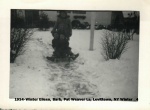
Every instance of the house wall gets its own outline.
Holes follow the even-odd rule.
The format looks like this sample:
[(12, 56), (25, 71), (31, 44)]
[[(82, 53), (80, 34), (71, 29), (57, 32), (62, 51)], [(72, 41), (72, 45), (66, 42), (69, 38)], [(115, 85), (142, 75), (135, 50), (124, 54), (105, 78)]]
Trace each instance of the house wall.
[[(111, 21), (111, 12), (104, 12), (100, 11), (102, 12), (96, 12), (96, 24), (109, 25), (110, 25)], [(72, 13), (68, 13), (68, 14), (70, 17), (71, 21), (76, 19), (74, 19), (74, 16), (79, 15), (77, 16), (82, 16), (83, 15), (87, 17), (84, 19), (78, 19), (81, 23), (84, 22), (88, 22), (90, 25), (91, 19), (91, 13), (90, 12), (86, 12), (86, 14), (77, 14), (70, 12)], [(44, 10), (45, 14), (46, 12), (49, 18), (49, 20), (54, 21), (58, 20), (57, 19), (57, 15), (58, 15), (57, 11), (45, 11)]]
[(113, 12), (108, 11), (110, 12), (95, 12), (97, 13), (96, 16), (96, 22), (98, 22), (98, 24), (106, 25), (106, 26), (111, 24), (111, 13)]
[[(112, 12), (110, 11), (96, 11), (95, 14), (96, 12), (96, 17), (95, 24), (99, 24), (104, 25), (106, 26), (111, 24), (112, 14)], [(88, 22), (90, 25), (91, 21), (91, 13), (90, 11), (86, 11), (85, 15), (84, 13), (73, 13), (72, 11), (69, 13), (68, 14), (70, 17), (71, 21), (75, 20), (74, 16), (86, 16), (86, 18), (84, 19), (78, 19), (81, 23), (84, 22)], [(60, 14), (56, 11), (42, 11), (45, 12), (48, 16), (50, 21), (56, 21), (57, 19), (57, 15)], [(17, 16), (23, 17), (26, 22), (27, 17), (26, 19), (26, 15), (25, 10), (16, 10), (17, 12)], [(132, 11), (123, 11), (123, 16), (124, 18), (128, 17), (128, 13), (134, 12)], [(39, 13), (40, 16), (41, 11), (37, 12)], [(138, 11), (137, 14), (139, 14)], [(34, 19), (33, 21), (35, 21)]]

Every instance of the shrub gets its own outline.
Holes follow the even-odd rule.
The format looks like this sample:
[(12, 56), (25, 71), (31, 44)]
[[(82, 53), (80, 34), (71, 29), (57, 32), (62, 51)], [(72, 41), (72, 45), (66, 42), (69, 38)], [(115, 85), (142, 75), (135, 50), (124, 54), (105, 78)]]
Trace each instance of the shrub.
[(104, 34), (103, 38), (102, 39), (102, 43), (101, 41), (103, 51), (102, 54), (105, 60), (114, 59), (120, 59), (121, 55), (127, 50), (126, 45), (128, 42), (126, 34), (125, 34), (122, 32), (118, 32), (106, 31)]
[(50, 27), (49, 22), (49, 20), (48, 15), (43, 12), (40, 14), (39, 28), (41, 30), (46, 30)]
[(81, 24), (79, 20), (73, 20), (72, 23), (72, 28), (74, 29), (78, 29), (80, 25)]
[(139, 12), (133, 11), (135, 12), (129, 13), (127, 18), (124, 18), (124, 32), (128, 34), (128, 38), (129, 40), (133, 40), (133, 37), (134, 33), (139, 34)]
[(17, 56), (20, 56), (18, 55), (23, 54), (24, 50), (23, 52), (23, 48), (29, 39), (29, 38), (33, 33), (30, 29), (24, 28), (12, 28), (11, 31), (11, 37), (10, 35), (11, 39), (11, 42), (10, 47), (11, 45), (10, 52), (10, 63), (14, 63), (15, 60)]

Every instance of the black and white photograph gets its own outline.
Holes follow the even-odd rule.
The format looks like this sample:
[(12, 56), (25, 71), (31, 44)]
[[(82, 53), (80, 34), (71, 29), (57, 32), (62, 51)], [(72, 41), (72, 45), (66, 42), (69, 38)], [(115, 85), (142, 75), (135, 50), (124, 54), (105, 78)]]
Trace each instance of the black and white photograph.
[(111, 99), (112, 101), (116, 98), (120, 98), (131, 99), (128, 101), (138, 101), (138, 80), (139, 76), (138, 73), (139, 55), (140, 23), (140, 12), (132, 10), (128, 11), (119, 10), (121, 11), (87, 10), (52, 10), (30, 9), (11, 9), (10, 18), (10, 64), (9, 97), (10, 99), (19, 98), (72, 98), (76, 99), (89, 98), (93, 98), (98, 100), (102, 98), (107, 100)]

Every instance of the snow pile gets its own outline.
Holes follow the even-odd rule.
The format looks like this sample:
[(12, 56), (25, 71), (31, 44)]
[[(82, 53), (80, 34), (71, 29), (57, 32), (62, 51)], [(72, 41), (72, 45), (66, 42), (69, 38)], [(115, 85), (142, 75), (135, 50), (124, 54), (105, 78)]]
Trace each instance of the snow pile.
[(36, 31), (29, 41), (27, 46), (25, 47), (26, 51), (23, 55), (19, 56), (14, 64), (11, 64), (10, 81), (10, 98), (21, 97), (42, 98), (55, 97), (86, 98), (90, 97), (99, 98), (138, 98), (138, 56), (139, 40), (138, 35), (134, 35), (134, 40), (129, 42), (128, 45), (129, 49), (123, 55), (120, 60), (113, 60), (105, 61), (101, 53), (101, 46), (100, 44), (102, 35), (104, 30), (99, 30), (95, 31), (94, 47), (94, 51), (89, 51), (90, 30), (73, 30), (73, 34), (70, 40), (70, 45), (74, 53), (79, 53), (80, 55), (75, 61), (70, 63), (66, 62), (54, 63), (47, 61), (45, 57), (47, 56), (51, 56), (53, 51), (51, 44), (52, 37), (49, 31)]

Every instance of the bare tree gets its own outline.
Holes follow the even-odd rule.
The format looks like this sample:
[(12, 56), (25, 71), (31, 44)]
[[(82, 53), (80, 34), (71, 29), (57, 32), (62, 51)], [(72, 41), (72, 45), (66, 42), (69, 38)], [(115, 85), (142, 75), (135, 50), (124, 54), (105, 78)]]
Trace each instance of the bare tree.
[(10, 51), (10, 62), (13, 63), (14, 63), (15, 60), (17, 56), (20, 56), (18, 55), (23, 54), (24, 50), (23, 49), (30, 37), (33, 33), (33, 31), (29, 29), (25, 28), (12, 28), (11, 30), (11, 34), (10, 38), (11, 36), (10, 40), (11, 38)]
[(104, 35), (102, 39), (102, 43), (101, 41), (103, 51), (102, 54), (105, 60), (114, 59), (120, 59), (121, 55), (127, 50), (126, 45), (128, 42), (127, 35), (122, 32), (117, 32), (105, 31)]

